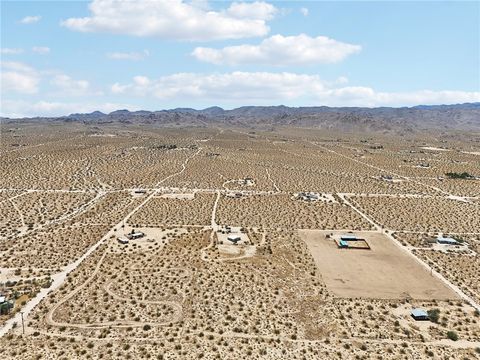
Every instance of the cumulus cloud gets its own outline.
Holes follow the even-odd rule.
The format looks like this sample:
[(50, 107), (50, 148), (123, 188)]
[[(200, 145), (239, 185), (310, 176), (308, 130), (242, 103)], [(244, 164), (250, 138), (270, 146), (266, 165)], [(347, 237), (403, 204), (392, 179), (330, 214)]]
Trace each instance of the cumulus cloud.
[[(56, 96), (66, 96), (96, 95), (100, 95), (101, 92), (91, 90), (89, 82), (85, 80), (77, 80), (61, 72), (49, 70), (39, 70), (21, 62), (7, 61), (1, 62), (1, 96), (8, 97), (10, 93), (14, 93), (30, 95), (41, 92)], [(50, 87), (44, 85), (50, 83)], [(43, 85), (42, 89), (39, 85)]]
[(260, 2), (256, 1), (251, 3), (243, 2), (235, 2), (224, 12), (234, 18), (245, 19), (271, 20), (278, 11), (274, 6), (268, 3), (264, 2)]
[(361, 46), (341, 42), (324, 36), (313, 37), (303, 34), (295, 36), (289, 36), (275, 35), (263, 40), (259, 45), (246, 45), (230, 46), (220, 49), (201, 47), (194, 48), (192, 55), (199, 60), (215, 64), (225, 64), (229, 65), (248, 64), (263, 64), (283, 66), (299, 64), (334, 63), (344, 60), (348, 56), (352, 54), (357, 53), (361, 50)]
[(38, 92), (38, 87), (40, 80), (40, 75), (35, 69), (23, 63), (6, 61), (1, 63), (1, 90), (2, 94), (9, 92), (14, 92), (24, 94), (33, 94)]
[(130, 104), (106, 102), (107, 103), (93, 102), (70, 102), (48, 101), (43, 100), (34, 102), (21, 100), (13, 100), (7, 99), (2, 101), (1, 113), (0, 116), (15, 118), (41, 116), (62, 116), (74, 113), (88, 113), (98, 110), (107, 113), (120, 109), (139, 110), (138, 107)]
[(80, 18), (70, 18), (61, 22), (62, 25), (72, 30), (83, 32), (104, 32), (118, 34), (126, 34), (141, 37), (149, 36), (174, 40), (204, 41), (226, 39), (235, 39), (249, 37), (264, 36), (270, 31), (266, 23), (274, 16), (276, 9), (273, 5), (264, 2), (242, 3), (232, 3), (229, 8), (219, 11), (208, 10), (207, 2), (201, 2), (201, 6), (196, 3), (188, 3), (181, 0), (159, 0), (155, 1), (147, 0), (128, 1), (116, 0), (94, 0), (88, 5), (92, 16)]
[(20, 23), (25, 24), (31, 24), (39, 22), (41, 18), (42, 17), (38, 15), (36, 16), (27, 16), (21, 19), (20, 22)]
[(304, 7), (303, 6), (300, 10), (300, 12), (301, 12), (303, 16), (308, 16), (309, 14), (309, 9)]
[(48, 54), (50, 52), (50, 48), (49, 47), (41, 46), (35, 46), (31, 48), (34, 53), (41, 54), (41, 55)]
[(108, 53), (106, 54), (108, 58), (115, 60), (128, 60), (137, 61), (142, 60), (148, 56), (149, 56), (149, 51), (147, 50), (142, 51), (144, 52), (116, 52)]
[(117, 83), (112, 86), (112, 91), (119, 93), (129, 93), (141, 96), (152, 96), (159, 99), (168, 99), (186, 97), (193, 97), (199, 99), (219, 99), (224, 98), (237, 99), (247, 103), (261, 99), (270, 100), (275, 98), (280, 99), (294, 98), (306, 85), (309, 89), (320, 90), (323, 86), (318, 76), (300, 75), (290, 73), (244, 72), (233, 72), (224, 74), (209, 74), (179, 73), (166, 76), (153, 80), (143, 76), (134, 77), (133, 82), (129, 84), (123, 85)]
[(15, 55), (23, 53), (23, 49), (19, 48), (1, 48), (0, 53), (4, 55)]
[(77, 80), (73, 79), (69, 76), (64, 74), (59, 74), (54, 76), (50, 82), (53, 85), (63, 92), (63, 94), (76, 95), (82, 95), (87, 94), (90, 86), (89, 82), (85, 80)]
[(277, 73), (265, 72), (232, 72), (221, 74), (210, 74), (180, 73), (164, 76), (158, 79), (151, 79), (145, 76), (135, 76), (129, 84), (114, 83), (111, 88), (112, 93), (131, 96), (150, 97), (165, 101), (182, 101), (186, 99), (224, 106), (249, 104), (254, 105), (268, 105), (281, 103), (295, 105), (366, 106), (399, 106), (423, 104), (432, 104), (473, 102), (480, 101), (480, 92), (446, 91), (433, 91), (425, 90), (409, 92), (379, 92), (370, 87), (356, 86), (346, 86), (347, 78), (341, 77), (333, 82), (324, 81), (317, 75), (298, 74), (286, 72)]

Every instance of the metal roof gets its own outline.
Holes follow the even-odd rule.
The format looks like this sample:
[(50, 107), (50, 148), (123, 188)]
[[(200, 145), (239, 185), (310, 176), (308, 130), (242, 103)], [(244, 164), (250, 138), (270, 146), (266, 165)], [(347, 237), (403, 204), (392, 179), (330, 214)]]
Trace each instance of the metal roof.
[(422, 309), (416, 308), (411, 310), (411, 315), (413, 315), (415, 317), (428, 317), (428, 313), (424, 310)]
[(353, 234), (344, 234), (346, 235), (341, 235), (341, 239), (344, 240), (356, 240), (357, 238), (357, 236)]
[(0, 296), (0, 304), (6, 301), (6, 297), (4, 296)]
[(437, 237), (437, 239), (438, 242), (451, 243), (458, 243), (458, 241), (450, 237), (444, 237), (441, 236)]

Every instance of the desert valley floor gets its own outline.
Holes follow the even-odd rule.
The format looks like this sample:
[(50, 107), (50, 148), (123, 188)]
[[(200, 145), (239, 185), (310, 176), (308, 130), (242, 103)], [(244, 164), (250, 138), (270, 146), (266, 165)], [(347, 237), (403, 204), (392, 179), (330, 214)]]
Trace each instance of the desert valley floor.
[[(0, 358), (9, 359), (385, 359), (480, 359), (480, 139), (468, 134), (359, 135), (284, 127), (270, 131), (208, 126), (186, 128), (128, 124), (90, 124), (78, 122), (12, 122), (1, 124), (0, 235)], [(412, 308), (427, 311), (431, 320), (417, 322), (411, 315)]]

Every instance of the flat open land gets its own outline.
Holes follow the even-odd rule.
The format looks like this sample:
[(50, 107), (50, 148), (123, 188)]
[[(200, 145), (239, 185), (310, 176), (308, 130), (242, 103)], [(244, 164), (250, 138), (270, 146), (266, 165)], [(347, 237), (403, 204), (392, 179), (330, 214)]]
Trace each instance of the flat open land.
[(307, 244), (313, 256), (327, 288), (336, 295), (342, 297), (381, 299), (398, 299), (411, 298), (419, 300), (426, 300), (453, 299), (457, 298), (456, 294), (435, 278), (413, 259), (382, 234), (371, 232), (356, 232), (358, 236), (366, 239), (371, 248), (370, 250), (358, 249), (340, 249), (333, 240), (325, 238), (326, 233), (331, 235), (332, 231), (299, 230), (300, 235)]
[[(94, 123), (87, 121), (8, 120), (0, 125), (0, 172), (9, 176), (0, 176), (0, 295), (8, 312), (0, 314), (0, 357), (7, 359), (307, 359), (476, 359), (480, 345), (479, 197), (480, 179), (443, 179), (446, 172), (480, 174), (478, 156), (467, 152), (478, 151), (478, 137), (470, 135), (423, 134), (422, 138), (375, 133), (362, 135), (289, 127), (249, 129), (197, 122), (190, 127), (152, 123)], [(342, 235), (350, 231), (365, 239), (371, 249), (340, 249), (326, 234)], [(419, 307), (439, 317), (420, 324), (410, 317), (411, 308)], [(124, 244), (117, 240), (136, 230), (146, 235)], [(455, 237), (459, 245), (437, 244), (438, 235)], [(233, 234), (241, 234), (237, 245), (227, 239)], [(458, 335), (458, 342), (448, 339), (449, 330)], [(298, 197), (298, 193), (320, 195)], [(457, 150), (436, 151), (439, 147)]]

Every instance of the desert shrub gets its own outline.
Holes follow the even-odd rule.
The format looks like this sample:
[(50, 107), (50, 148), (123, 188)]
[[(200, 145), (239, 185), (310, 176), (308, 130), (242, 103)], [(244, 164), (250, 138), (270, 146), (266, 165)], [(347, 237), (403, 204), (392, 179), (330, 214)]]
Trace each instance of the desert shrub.
[(453, 341), (457, 341), (459, 339), (458, 334), (454, 331), (448, 331), (447, 334), (447, 338)]
[(432, 310), (428, 310), (427, 313), (430, 320), (435, 323), (438, 323), (440, 316), (440, 310), (438, 309), (430, 309)]

